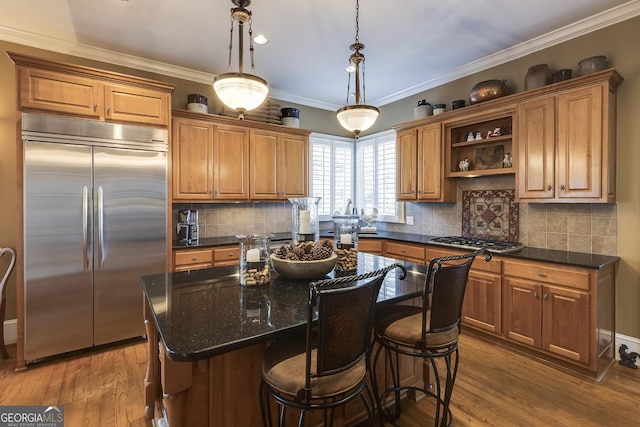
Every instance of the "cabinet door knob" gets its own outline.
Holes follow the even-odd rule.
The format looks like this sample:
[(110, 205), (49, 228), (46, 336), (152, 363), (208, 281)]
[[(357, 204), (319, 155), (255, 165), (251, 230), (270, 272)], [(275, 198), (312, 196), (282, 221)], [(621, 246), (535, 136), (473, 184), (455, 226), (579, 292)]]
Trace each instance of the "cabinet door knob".
[(552, 186), (549, 184), (547, 188), (547, 191), (551, 191), (552, 190)]
[(97, 111), (97, 108), (98, 104), (97, 103), (93, 105), (93, 110), (96, 111)]
[(107, 115), (110, 115), (110, 106), (108, 106), (107, 109)]
[(565, 190), (565, 185), (561, 185), (560, 188), (560, 189), (563, 193)]
[(543, 297), (545, 299), (543, 300), (548, 300), (549, 296), (546, 292)]
[(535, 290), (533, 294), (533, 295), (535, 299), (538, 299), (538, 294)]

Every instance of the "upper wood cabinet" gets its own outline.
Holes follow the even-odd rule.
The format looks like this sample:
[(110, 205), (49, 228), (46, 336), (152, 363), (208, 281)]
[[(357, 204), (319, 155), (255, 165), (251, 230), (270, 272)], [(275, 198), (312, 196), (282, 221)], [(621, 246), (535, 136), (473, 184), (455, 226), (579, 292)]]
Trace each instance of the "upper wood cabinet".
[(213, 196), (213, 145), (214, 125), (209, 121), (181, 118), (173, 118), (172, 137), (173, 196), (174, 200), (182, 199), (189, 200), (211, 200)]
[(441, 127), (440, 122), (413, 128), (398, 130), (396, 141), (397, 159), (397, 200), (412, 201), (449, 202), (455, 201), (455, 193), (456, 187), (455, 182), (445, 178), (444, 173), (444, 154)]
[[(471, 114), (461, 118), (449, 120), (444, 123), (445, 143), (445, 177), (471, 177), (485, 175), (512, 174), (516, 171), (513, 166), (513, 138), (513, 118), (515, 114), (515, 106), (511, 104), (499, 109), (484, 110), (477, 114)], [(468, 163), (467, 170), (461, 170), (460, 163), (466, 160)], [(511, 164), (505, 162), (505, 156), (511, 160)]]
[(181, 110), (173, 110), (172, 166), (173, 170), (173, 201), (212, 201), (285, 200), (290, 197), (303, 197), (307, 195), (308, 139), (309, 132), (304, 130), (254, 122)]
[(73, 65), (53, 62), (13, 53), (8, 53), (16, 65), (16, 72), (18, 80), (19, 110), (24, 111), (41, 112), (106, 121), (164, 127), (168, 127), (170, 114), (170, 96), (174, 88), (171, 84)]
[(214, 200), (248, 200), (249, 196), (249, 130), (242, 126), (222, 124), (214, 124), (213, 156), (213, 174)]
[(616, 90), (623, 79), (614, 71), (610, 70), (591, 78), (586, 76), (575, 86), (527, 100), (518, 105), (518, 148), (517, 198), (526, 201), (572, 203), (570, 202), (609, 203), (615, 201), (615, 130)]
[(308, 194), (308, 138), (300, 135), (289, 135), (285, 133), (258, 129), (251, 129), (250, 134), (250, 200), (285, 200), (291, 197), (302, 197)]

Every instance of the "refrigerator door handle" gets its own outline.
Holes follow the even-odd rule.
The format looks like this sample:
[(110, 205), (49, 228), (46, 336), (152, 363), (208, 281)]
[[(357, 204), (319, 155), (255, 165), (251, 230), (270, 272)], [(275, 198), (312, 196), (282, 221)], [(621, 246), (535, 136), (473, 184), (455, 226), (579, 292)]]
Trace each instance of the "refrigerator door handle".
[(104, 219), (103, 196), (103, 190), (102, 186), (98, 186), (98, 206), (97, 204), (98, 211), (98, 265), (98, 269), (102, 269), (104, 258)]
[(89, 267), (88, 244), (88, 202), (89, 204), (88, 195), (88, 190), (87, 186), (83, 186), (82, 209), (82, 224), (83, 258), (83, 270), (87, 272)]

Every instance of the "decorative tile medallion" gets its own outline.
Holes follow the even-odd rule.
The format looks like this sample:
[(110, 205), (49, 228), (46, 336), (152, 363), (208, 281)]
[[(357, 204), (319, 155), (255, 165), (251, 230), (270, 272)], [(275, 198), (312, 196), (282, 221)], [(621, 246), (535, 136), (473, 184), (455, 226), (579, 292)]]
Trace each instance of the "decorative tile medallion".
[(518, 218), (519, 206), (515, 199), (515, 190), (464, 190), (463, 194), (462, 221), (462, 237), (472, 237), (503, 241), (518, 242)]

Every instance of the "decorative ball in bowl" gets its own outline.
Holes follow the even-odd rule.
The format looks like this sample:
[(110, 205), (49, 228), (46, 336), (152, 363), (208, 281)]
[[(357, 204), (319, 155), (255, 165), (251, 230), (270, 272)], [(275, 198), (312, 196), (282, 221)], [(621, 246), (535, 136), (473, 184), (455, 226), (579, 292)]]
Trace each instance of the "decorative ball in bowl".
[(271, 254), (271, 263), (274, 269), (280, 276), (291, 279), (321, 279), (334, 269), (337, 261), (337, 255), (333, 252), (330, 257), (318, 260), (300, 261), (301, 260), (294, 261), (277, 257), (276, 254)]

